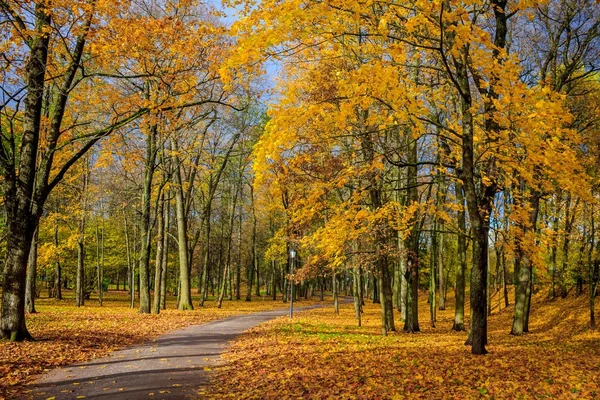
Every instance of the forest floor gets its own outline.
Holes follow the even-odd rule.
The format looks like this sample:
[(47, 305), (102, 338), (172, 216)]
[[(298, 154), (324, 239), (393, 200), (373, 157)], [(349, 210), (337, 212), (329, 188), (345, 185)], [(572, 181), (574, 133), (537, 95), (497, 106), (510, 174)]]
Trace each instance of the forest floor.
[[(121, 291), (111, 291), (105, 294), (103, 306), (99, 306), (97, 299), (87, 301), (85, 307), (75, 308), (71, 290), (62, 294), (66, 298), (61, 301), (45, 298), (37, 299), (36, 306), (38, 313), (27, 316), (27, 325), (30, 332), (36, 340), (32, 342), (13, 343), (6, 341), (0, 341), (0, 399), (16, 397), (17, 393), (22, 393), (25, 384), (32, 382), (40, 374), (57, 367), (78, 363), (105, 356), (112, 351), (147, 341), (174, 330), (232, 316), (285, 308), (281, 300), (274, 301), (267, 297), (254, 297), (252, 302), (224, 300), (222, 309), (218, 309), (215, 301), (210, 297), (203, 308), (198, 307), (198, 298), (194, 297), (194, 311), (179, 311), (175, 309), (175, 298), (168, 298), (167, 310), (162, 310), (159, 315), (138, 314), (138, 302), (135, 309), (130, 309), (127, 292)], [(319, 303), (315, 300), (301, 300), (299, 305), (304, 306)]]
[(379, 304), (366, 303), (362, 327), (357, 327), (352, 304), (342, 305), (339, 316), (330, 308), (315, 309), (301, 314), (291, 323), (288, 318), (281, 318), (262, 324), (239, 337), (225, 355), (228, 362), (215, 370), (211, 385), (201, 395), (211, 398), (277, 399), (294, 398), (332, 399), (475, 398), (511, 399), (560, 398), (600, 398), (600, 331), (589, 331), (589, 297), (585, 295), (563, 299), (547, 300), (545, 291), (535, 296), (531, 311), (530, 333), (520, 337), (509, 335), (514, 307), (499, 310), (498, 297), (494, 296), (492, 315), (489, 319), (489, 354), (482, 356), (471, 355), (469, 347), (464, 346), (467, 333), (451, 331), (455, 307), (451, 298), (446, 310), (438, 311), (436, 327), (431, 328), (426, 294), (420, 293), (420, 334), (402, 334), (402, 323), (396, 318), (398, 333), (393, 332), (385, 337), (381, 337)]

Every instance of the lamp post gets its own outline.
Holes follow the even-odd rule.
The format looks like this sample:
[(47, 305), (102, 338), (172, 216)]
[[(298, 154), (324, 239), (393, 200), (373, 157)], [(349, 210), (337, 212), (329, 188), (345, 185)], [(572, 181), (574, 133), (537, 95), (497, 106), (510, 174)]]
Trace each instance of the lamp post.
[(292, 278), (291, 277), (293, 275), (294, 271), (294, 267), (296, 252), (294, 249), (290, 249), (291, 267), (290, 280), (290, 319), (294, 318), (293, 317), (293, 311), (294, 289), (294, 283)]

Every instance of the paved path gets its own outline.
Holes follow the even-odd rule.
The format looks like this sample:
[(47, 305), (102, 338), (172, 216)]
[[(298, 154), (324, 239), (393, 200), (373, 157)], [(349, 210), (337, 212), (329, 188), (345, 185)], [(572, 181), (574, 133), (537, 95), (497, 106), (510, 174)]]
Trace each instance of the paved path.
[[(198, 398), (198, 389), (207, 383), (211, 368), (224, 362), (219, 356), (226, 350), (227, 343), (246, 330), (273, 318), (285, 315), (290, 311), (282, 309), (233, 317), (204, 324), (191, 326), (165, 335), (147, 344), (114, 352), (104, 358), (51, 371), (30, 386), (34, 390), (25, 398), (42, 399), (53, 398), (57, 400), (84, 398), (133, 400), (140, 399), (175, 399)], [(320, 306), (298, 308), (299, 311)]]

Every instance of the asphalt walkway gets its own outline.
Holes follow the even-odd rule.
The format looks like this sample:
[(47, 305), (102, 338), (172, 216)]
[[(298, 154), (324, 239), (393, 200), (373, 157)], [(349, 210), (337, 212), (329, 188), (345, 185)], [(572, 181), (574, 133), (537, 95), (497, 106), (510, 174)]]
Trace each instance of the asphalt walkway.
[[(54, 370), (44, 375), (30, 386), (32, 392), (25, 398), (59, 400), (88, 398), (125, 400), (148, 399), (174, 399), (199, 398), (198, 390), (208, 382), (210, 372), (212, 368), (225, 362), (220, 356), (226, 349), (229, 342), (244, 331), (270, 319), (285, 315), (290, 311), (282, 309), (232, 317), (204, 324), (191, 326), (160, 337), (144, 345), (113, 352), (107, 357), (80, 364)], [(304, 307), (296, 310), (300, 311), (315, 307)]]

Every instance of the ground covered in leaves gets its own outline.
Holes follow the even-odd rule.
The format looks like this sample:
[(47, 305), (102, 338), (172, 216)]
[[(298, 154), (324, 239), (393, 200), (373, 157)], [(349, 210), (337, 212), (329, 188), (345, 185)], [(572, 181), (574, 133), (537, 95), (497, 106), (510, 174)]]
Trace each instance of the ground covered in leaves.
[[(68, 290), (64, 301), (45, 298), (39, 299), (36, 304), (37, 314), (27, 315), (27, 327), (37, 341), (32, 342), (14, 343), (0, 340), (0, 399), (13, 398), (24, 389), (23, 385), (34, 380), (36, 375), (57, 367), (85, 361), (106, 355), (110, 352), (127, 346), (143, 342), (172, 330), (221, 318), (242, 314), (285, 307), (281, 300), (275, 301), (259, 297), (250, 302), (240, 301), (224, 301), (222, 309), (218, 309), (215, 302), (209, 299), (203, 308), (198, 307), (198, 299), (194, 299), (195, 311), (179, 311), (175, 309), (175, 300), (170, 298), (166, 309), (158, 315), (138, 314), (138, 308), (130, 309), (126, 292), (111, 291), (107, 293), (101, 307), (95, 299), (88, 301), (84, 307), (76, 308)], [(307, 305), (315, 302), (303, 300), (300, 305)]]
[[(287, 317), (274, 320), (257, 327), (238, 339), (226, 356), (228, 363), (217, 370), (212, 386), (200, 395), (212, 398), (276, 399), (293, 398), (333, 399), (476, 398), (512, 399), (559, 398), (600, 398), (600, 332), (588, 331), (589, 308), (587, 295), (549, 301), (541, 291), (533, 302), (529, 333), (519, 338), (509, 335), (514, 308), (498, 310), (497, 298), (492, 301), (495, 307), (489, 321), (489, 355), (473, 356), (464, 344), (466, 333), (451, 331), (454, 312), (452, 305), (446, 311), (439, 311), (435, 329), (430, 326), (426, 295), (421, 293), (420, 316), (421, 334), (393, 333), (386, 337), (380, 336), (380, 306), (367, 303), (361, 328), (356, 326), (352, 304), (344, 304), (339, 315), (334, 314), (332, 308), (315, 309), (298, 315), (291, 324)], [(397, 328), (401, 332), (402, 325), (397, 319)]]

